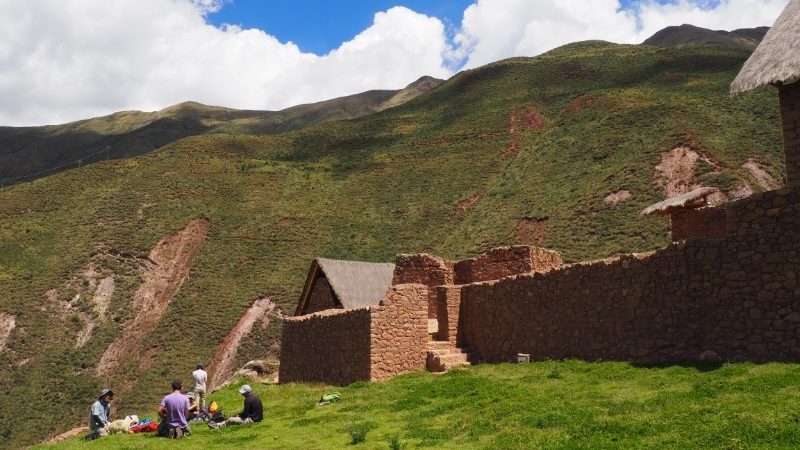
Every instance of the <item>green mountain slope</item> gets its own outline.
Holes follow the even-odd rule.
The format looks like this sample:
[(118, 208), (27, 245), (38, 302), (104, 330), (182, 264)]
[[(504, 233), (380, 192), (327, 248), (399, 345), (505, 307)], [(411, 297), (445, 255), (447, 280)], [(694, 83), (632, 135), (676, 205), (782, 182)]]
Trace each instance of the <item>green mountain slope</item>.
[(728, 32), (723, 30), (711, 30), (691, 25), (685, 24), (678, 26), (670, 26), (659, 31), (642, 43), (646, 45), (652, 45), (662, 47), (701, 46), (713, 46), (751, 51), (755, 49), (769, 29), (767, 26), (754, 28), (739, 29)]
[(295, 106), (281, 111), (248, 111), (205, 105), (195, 102), (185, 102), (154, 112), (126, 111), (66, 124), (37, 127), (0, 127), (0, 183), (6, 185), (14, 182), (27, 181), (90, 163), (112, 158), (126, 158), (146, 153), (184, 137), (209, 133), (228, 132), (255, 134), (268, 134), (297, 129), (328, 121), (355, 118), (401, 104), (438, 86), (443, 80), (427, 77), (423, 77), (400, 90), (376, 90), (315, 103)]
[[(15, 424), (0, 431), (0, 445), (22, 445), (84, 421), (86, 403), (103, 384), (120, 390), (119, 411), (149, 411), (163, 391), (164, 380), (187, 376), (196, 362), (212, 359), (215, 349), (255, 299), (268, 296), (287, 312), (293, 309), (313, 256), (390, 262), (396, 253), (429, 252), (452, 258), (468, 256), (496, 245), (532, 243), (559, 250), (570, 261), (657, 248), (668, 241), (666, 221), (639, 217), (639, 211), (674, 190), (698, 184), (721, 187), (730, 198), (762, 188), (748, 163), (776, 179), (783, 170), (776, 94), (767, 88), (731, 101), (727, 88), (749, 53), (740, 50), (705, 47), (665, 48), (588, 42), (568, 45), (535, 58), (514, 58), (458, 74), (431, 92), (379, 113), (275, 135), (209, 134), (182, 139), (140, 157), (102, 162), (0, 190), (0, 311), (15, 319), (0, 359), (0, 424)], [(180, 230), (199, 215), (211, 221), (207, 237), (195, 237), (196, 257), (186, 258), (188, 275), (147, 333), (131, 343), (116, 369), (97, 375), (102, 355), (142, 313), (130, 307), (153, 270), (163, 266), (147, 259), (160, 239), (168, 249)], [(235, 364), (277, 352), (278, 321), (254, 326), (235, 353)], [(93, 304), (94, 287), (108, 276), (116, 282), (112, 296)], [(96, 325), (82, 347), (77, 345), (88, 320)]]

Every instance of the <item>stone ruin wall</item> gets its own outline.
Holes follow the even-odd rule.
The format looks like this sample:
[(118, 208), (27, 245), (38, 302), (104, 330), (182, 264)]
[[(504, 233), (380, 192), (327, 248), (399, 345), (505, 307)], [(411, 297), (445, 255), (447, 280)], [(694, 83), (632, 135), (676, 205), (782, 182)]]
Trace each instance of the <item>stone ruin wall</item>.
[(309, 314), (338, 307), (335, 294), (330, 284), (325, 276), (318, 276), (315, 281), (313, 289), (309, 296), (309, 300), (303, 313), (305, 314)]
[(284, 319), (282, 330), (279, 372), (280, 383), (297, 382), (322, 382), (337, 385), (348, 384), (356, 380), (370, 380), (370, 311), (366, 308), (358, 309), (337, 309), (306, 315)]
[(391, 287), (380, 305), (371, 307), (371, 369), (370, 380), (387, 380), (398, 374), (405, 372), (425, 369), (427, 344), (429, 338), (427, 329), (428, 307), (428, 287), (418, 284), (404, 284)]
[(453, 284), (453, 262), (427, 254), (414, 254), (412, 255), (398, 255), (396, 259), (392, 284), (394, 285), (415, 283), (424, 285), (429, 287), (427, 311), (428, 318), (434, 319), (437, 318), (437, 311), (436, 286)]
[(440, 286), (436, 288), (437, 302), (439, 310), (438, 321), (438, 334), (437, 339), (447, 341), (454, 345), (459, 345), (463, 342), (459, 339), (460, 311), (461, 299), (460, 301), (461, 286)]
[[(516, 353), (530, 353), (533, 359), (564, 358), (623, 360), (651, 363), (690, 360), (800, 360), (800, 287), (796, 279), (800, 268), (800, 189), (786, 189), (758, 194), (726, 205), (725, 217), (726, 238), (693, 238), (672, 244), (659, 251), (563, 266), (557, 253), (528, 247), (499, 248), (479, 257), (453, 264), (427, 255), (400, 256), (393, 285), (381, 305), (365, 309), (329, 311), (287, 319), (283, 328), (280, 382), (309, 381), (344, 384), (359, 380), (384, 380), (403, 372), (424, 369), (430, 299), (435, 297), (440, 338), (474, 351), (486, 362), (514, 361)], [(425, 286), (449, 279), (453, 282), (510, 275), (498, 280), (480, 281), (464, 285)]]
[(707, 359), (747, 360), (796, 360), (800, 358), (800, 290), (797, 281), (800, 261), (800, 190), (783, 189), (759, 194), (727, 205), (726, 213), (728, 238), (690, 239), (647, 255), (628, 255), (601, 261), (571, 265), (548, 272), (468, 285), (460, 288), (460, 322), (457, 338), (478, 352), (486, 362), (512, 361), (516, 353), (530, 353), (533, 359), (558, 358), (604, 359), (655, 362)]
[(723, 237), (727, 235), (726, 213), (724, 207), (707, 207), (696, 209), (690, 209), (674, 213), (670, 215), (672, 240), (677, 241), (685, 240), (692, 237)]
[(796, 187), (800, 186), (800, 81), (779, 87), (779, 92), (783, 137), (785, 153), (785, 164), (787, 176), (786, 185), (789, 187)]
[(356, 309), (337, 309), (284, 319), (281, 341), (279, 379), (281, 383), (300, 382), (322, 382), (335, 385), (345, 385), (356, 381), (384, 380), (407, 371), (424, 369), (426, 360), (428, 287), (417, 284), (403, 284), (391, 287), (380, 305)]
[(490, 280), (495, 280), (513, 275), (551, 270), (562, 265), (560, 253), (540, 248), (525, 246), (511, 246), (492, 249), (477, 257), (459, 261), (454, 264), (454, 285), (460, 285)]

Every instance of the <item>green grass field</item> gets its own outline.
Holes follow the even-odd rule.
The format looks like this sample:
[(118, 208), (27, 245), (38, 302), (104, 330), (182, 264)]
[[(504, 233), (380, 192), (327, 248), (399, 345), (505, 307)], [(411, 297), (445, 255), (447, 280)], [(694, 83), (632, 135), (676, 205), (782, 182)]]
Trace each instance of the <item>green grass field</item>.
[[(402, 448), (535, 448), (558, 449), (585, 448), (702, 448), (706, 449), (793, 448), (800, 446), (800, 365), (779, 363), (761, 364), (743, 363), (718, 366), (690, 366), (638, 367), (624, 363), (591, 363), (568, 360), (516, 365), (482, 365), (438, 375), (422, 372), (407, 374), (383, 383), (355, 383), (343, 388), (315, 385), (255, 385), (265, 405), (265, 421), (259, 424), (214, 430), (195, 424), (192, 436), (178, 442), (147, 435), (117, 435), (90, 443), (79, 439), (37, 448), (76, 449), (208, 448), (218, 449), (293, 448), (317, 449), (340, 448), (390, 449), (392, 441)], [(236, 385), (211, 396), (229, 416), (242, 408)], [(342, 401), (326, 406), (314, 405), (321, 394), (334, 391), (342, 393)], [(366, 432), (364, 443), (352, 444), (353, 437)]]

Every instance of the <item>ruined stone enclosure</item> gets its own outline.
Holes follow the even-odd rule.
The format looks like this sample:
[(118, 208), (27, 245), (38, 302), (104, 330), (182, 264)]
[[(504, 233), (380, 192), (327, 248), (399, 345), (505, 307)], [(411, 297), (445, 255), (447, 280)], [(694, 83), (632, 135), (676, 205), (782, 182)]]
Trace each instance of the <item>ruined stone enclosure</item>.
[(619, 360), (649, 363), (708, 360), (800, 360), (800, 286), (796, 280), (800, 269), (800, 188), (786, 188), (759, 194), (724, 205), (725, 236), (695, 236), (647, 254), (625, 255), (598, 261), (563, 265), (559, 253), (523, 245), (494, 249), (473, 259), (449, 261), (426, 254), (397, 256), (392, 285), (377, 304), (353, 309), (332, 309), (286, 319), (283, 329), (280, 372), (280, 382), (316, 381), (342, 385), (359, 380), (384, 380), (403, 372), (426, 369), (440, 371), (471, 362), (512, 362), (519, 353), (531, 354), (531, 359), (568, 358)]

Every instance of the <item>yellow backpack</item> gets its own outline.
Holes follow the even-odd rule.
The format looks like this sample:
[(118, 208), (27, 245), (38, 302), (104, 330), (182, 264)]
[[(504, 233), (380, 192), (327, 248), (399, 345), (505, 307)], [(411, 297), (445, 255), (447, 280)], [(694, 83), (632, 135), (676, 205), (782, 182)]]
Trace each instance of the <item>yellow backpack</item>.
[(209, 407), (209, 413), (213, 414), (217, 412), (218, 410), (218, 406), (216, 402), (217, 401), (212, 401)]

